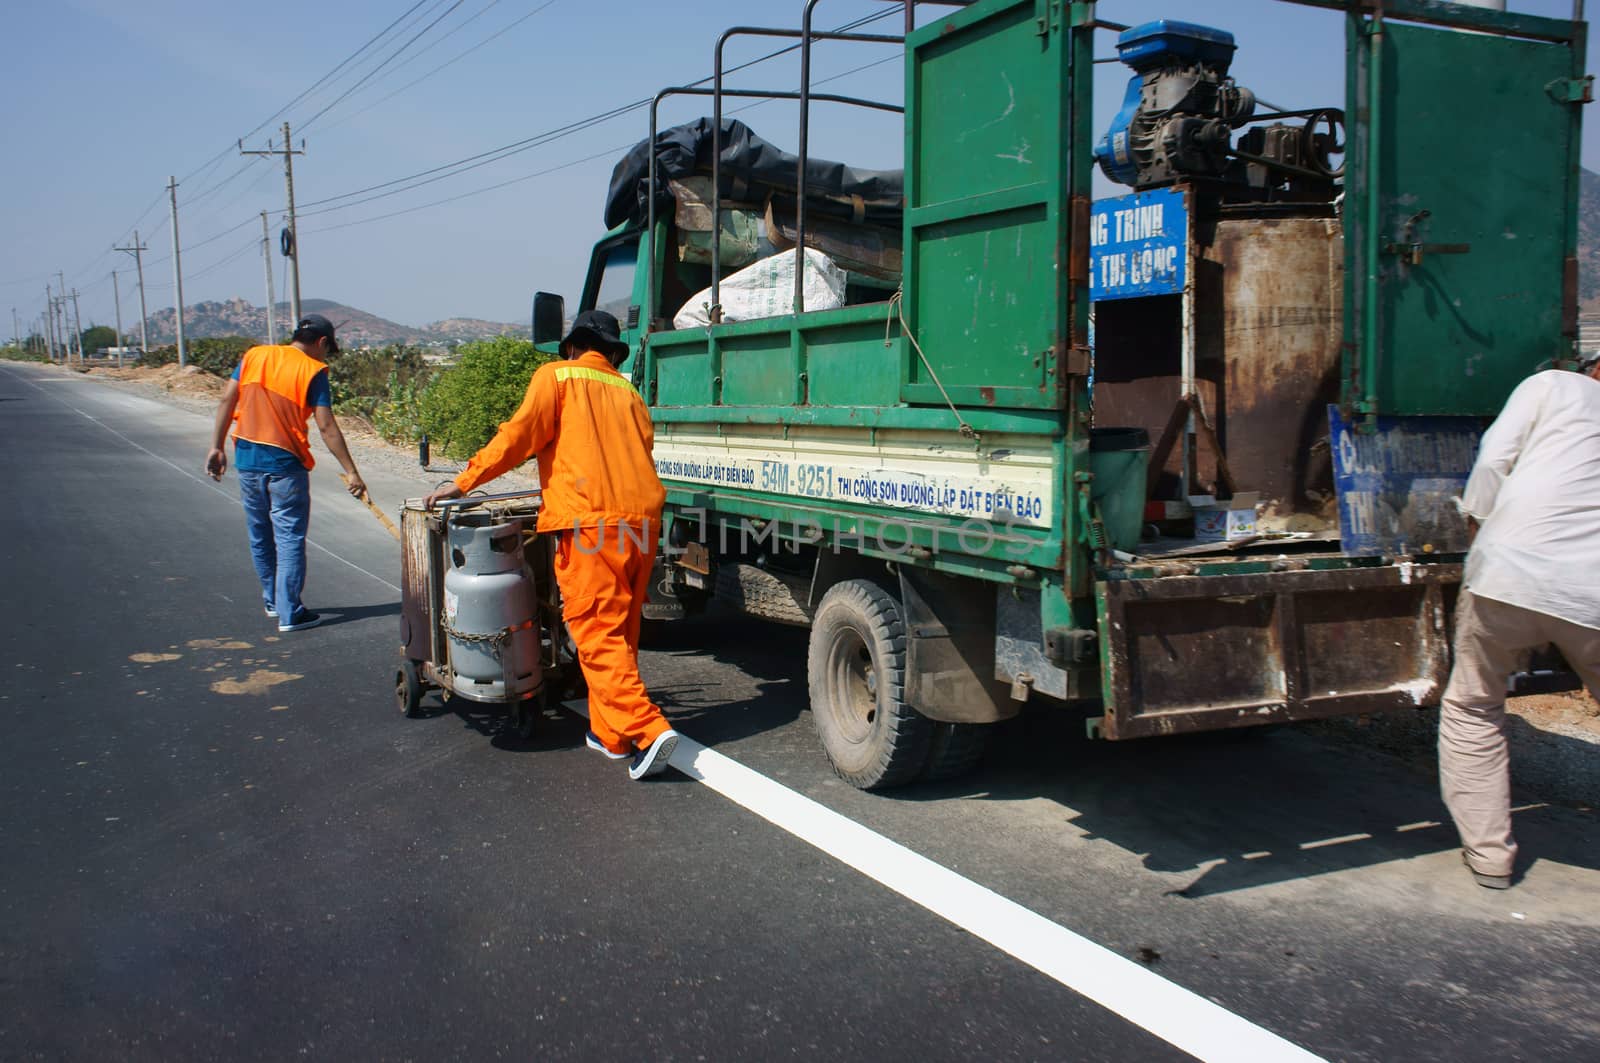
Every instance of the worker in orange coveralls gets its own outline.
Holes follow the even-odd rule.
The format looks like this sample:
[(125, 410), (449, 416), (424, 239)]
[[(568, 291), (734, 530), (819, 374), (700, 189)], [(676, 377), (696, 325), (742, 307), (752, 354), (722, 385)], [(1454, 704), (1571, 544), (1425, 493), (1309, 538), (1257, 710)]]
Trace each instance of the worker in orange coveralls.
[(536, 456), (543, 496), (537, 530), (558, 534), (555, 572), (564, 602), (563, 613), (589, 687), (590, 727), (586, 744), (614, 760), (633, 758), (628, 774), (636, 780), (664, 771), (679, 737), (647, 694), (638, 670), (637, 651), (642, 613), (652, 569), (665, 493), (652, 461), (654, 433), (647, 407), (628, 379), (616, 370), (628, 354), (616, 318), (602, 310), (581, 313), (559, 349), (563, 360), (544, 365), (534, 373), (521, 406), (454, 481), (426, 498), (425, 506), (459, 496)]

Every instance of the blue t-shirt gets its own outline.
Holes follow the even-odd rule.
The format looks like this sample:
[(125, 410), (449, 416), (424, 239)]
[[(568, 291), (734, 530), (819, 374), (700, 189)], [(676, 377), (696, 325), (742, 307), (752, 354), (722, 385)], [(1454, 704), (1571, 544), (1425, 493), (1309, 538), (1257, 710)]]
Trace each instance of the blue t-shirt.
[[(236, 437), (235, 444), (235, 470), (282, 474), (304, 469), (299, 458), (289, 450)], [(325, 369), (316, 374), (308, 386), (305, 404), (309, 407), (331, 407), (331, 393), (327, 369)], [(242, 361), (231, 376), (235, 381), (239, 380)]]

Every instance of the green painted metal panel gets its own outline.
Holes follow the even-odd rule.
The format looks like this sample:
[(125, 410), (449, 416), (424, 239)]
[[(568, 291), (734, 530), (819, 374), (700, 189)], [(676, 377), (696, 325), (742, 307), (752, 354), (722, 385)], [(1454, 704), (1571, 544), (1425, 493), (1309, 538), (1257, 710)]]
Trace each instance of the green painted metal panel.
[[(924, 351), (937, 373), (932, 373), (918, 360), (912, 364), (911, 383), (935, 386), (933, 376), (947, 389), (962, 388), (978, 391), (965, 400), (969, 404), (1033, 406), (1055, 404), (1044, 366), (1054, 340), (1050, 311), (1056, 287), (1053, 264), (1055, 225), (1043, 205), (1030, 208), (956, 220), (920, 229), (913, 250), (919, 274), (940, 297), (928, 296), (919, 288), (916, 296), (918, 329)], [(921, 401), (940, 401), (937, 392)]]
[(1542, 363), (1566, 356), (1567, 253), (1576, 207), (1569, 152), (1576, 125), (1564, 91), (1573, 71), (1573, 51), (1565, 45), (1383, 22), (1352, 19), (1352, 91), (1357, 103), (1351, 131), (1352, 159), (1349, 284), (1362, 286), (1349, 302), (1359, 331), (1349, 400), (1368, 415), (1495, 415), (1517, 383)]
[[(883, 322), (873, 321), (821, 330), (808, 329), (804, 333), (807, 393), (811, 405), (835, 407), (870, 407), (896, 404), (903, 370), (901, 349), (898, 342), (884, 343), (885, 330)], [(897, 341), (899, 329), (896, 324), (892, 332)]]
[(1049, 20), (1060, 5), (985, 0), (912, 34), (907, 42), (906, 129), (905, 314), (922, 353), (908, 352), (904, 401), (932, 404), (950, 399), (959, 405), (1060, 408), (1064, 400), (1057, 387), (1055, 358), (1070, 327), (1064, 270), (1068, 244), (1067, 180), (1070, 134), (1065, 105), (1071, 49)]
[(702, 340), (697, 344), (652, 345), (655, 385), (652, 401), (664, 407), (685, 407), (705, 406), (712, 402), (713, 359), (709, 346)]
[(794, 402), (796, 396), (797, 370), (790, 333), (785, 331), (725, 338), (720, 343), (722, 358), (722, 402), (732, 405), (757, 405)]

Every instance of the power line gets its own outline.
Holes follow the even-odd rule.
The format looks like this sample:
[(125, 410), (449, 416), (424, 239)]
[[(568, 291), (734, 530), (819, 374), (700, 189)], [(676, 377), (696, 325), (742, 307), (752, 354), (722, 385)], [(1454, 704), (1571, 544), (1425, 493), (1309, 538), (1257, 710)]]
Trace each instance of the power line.
[[(602, 158), (613, 157), (633, 146), (632, 142), (565, 163), (453, 196), (376, 216), (307, 231), (313, 234), (327, 232), (388, 219), (428, 209), (499, 189)], [(890, 56), (814, 81), (814, 85), (827, 84), (893, 61), (900, 60), (901, 56)], [(731, 110), (730, 114), (741, 113), (776, 101), (759, 100)], [(335, 207), (321, 213), (342, 209), (344, 207)]]
[[(410, 175), (307, 203), (302, 207), (316, 207), (409, 182), (416, 182), (404, 188), (318, 211), (302, 211), (301, 216), (311, 216), (349, 207), (406, 191), (494, 163), (519, 153), (649, 106), (652, 98), (646, 97), (503, 146)], [(726, 76), (799, 49), (795, 43), (724, 71)], [(842, 26), (834, 32), (847, 32), (898, 13), (892, 9), (874, 15), (864, 16)], [(687, 84), (697, 86), (713, 80), (711, 75)]]
[(344, 124), (417, 85), (502, 36), (552, 5), (557, 0), (546, 0), (542, 4), (518, 18), (511, 23), (412, 81), (325, 128), (332, 129)]
[[(363, 44), (326, 74), (319, 78), (299, 94), (256, 126), (244, 134), (240, 139), (252, 136), (273, 122), (307, 97), (348, 64), (352, 63), (364, 52), (375, 44), (419, 8), (423, 6), (426, 0), (418, 0), (386, 27)], [(235, 149), (235, 145), (230, 145), (222, 154), (230, 153)]]
[(632, 146), (628, 144), (613, 148), (549, 168), (443, 199), (356, 221), (333, 225), (309, 231), (313, 233), (322, 233), (382, 220), (416, 212), (502, 188), (602, 158), (612, 157)]
[(352, 86), (308, 119), (298, 125), (303, 132), (325, 113), (365, 85), (369, 80), (460, 6), (466, 0), (455, 0), (452, 4), (441, 14), (387, 57)]

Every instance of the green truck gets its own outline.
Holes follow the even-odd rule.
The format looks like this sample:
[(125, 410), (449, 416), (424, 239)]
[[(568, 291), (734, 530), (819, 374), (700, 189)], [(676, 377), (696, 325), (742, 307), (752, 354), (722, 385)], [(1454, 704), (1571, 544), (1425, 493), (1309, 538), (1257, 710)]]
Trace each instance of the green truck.
[[(1450, 619), (1468, 533), (1454, 506), (1478, 433), (1522, 376), (1573, 357), (1577, 335), (1576, 211), (1580, 104), (1588, 101), (1583, 24), (1430, 0), (1278, 0), (1322, 9), (1348, 69), (1343, 106), (1270, 108), (1229, 77), (1233, 38), (1219, 29), (1166, 20), (1133, 28), (1102, 22), (1092, 1), (998, 0), (942, 4), (920, 27), (904, 3), (904, 173), (871, 173), (807, 157), (813, 105), (901, 107), (812, 91), (809, 53), (824, 43), (902, 40), (861, 27), (816, 32), (809, 0), (798, 31), (735, 27), (715, 43), (715, 84), (662, 91), (708, 97), (712, 118), (651, 135), (620, 164), (578, 309), (613, 308), (635, 352), (623, 368), (650, 405), (668, 505), (650, 615), (671, 620), (718, 598), (759, 617), (810, 626), (807, 672), (814, 720), (835, 771), (857, 787), (880, 788), (962, 773), (981, 755), (990, 727), (1025, 706), (1087, 706), (1091, 733), (1117, 740), (1437, 704), (1448, 674)], [(723, 45), (743, 35), (797, 42), (802, 85), (769, 92), (723, 88)], [(789, 156), (721, 115), (727, 97), (799, 99), (799, 151)], [(1132, 74), (1117, 121), (1097, 131), (1091, 112), (1096, 44), (1113, 44)], [(558, 339), (566, 305), (543, 292), (534, 298), (534, 341)], [(1094, 202), (1094, 167), (1130, 191)]]

